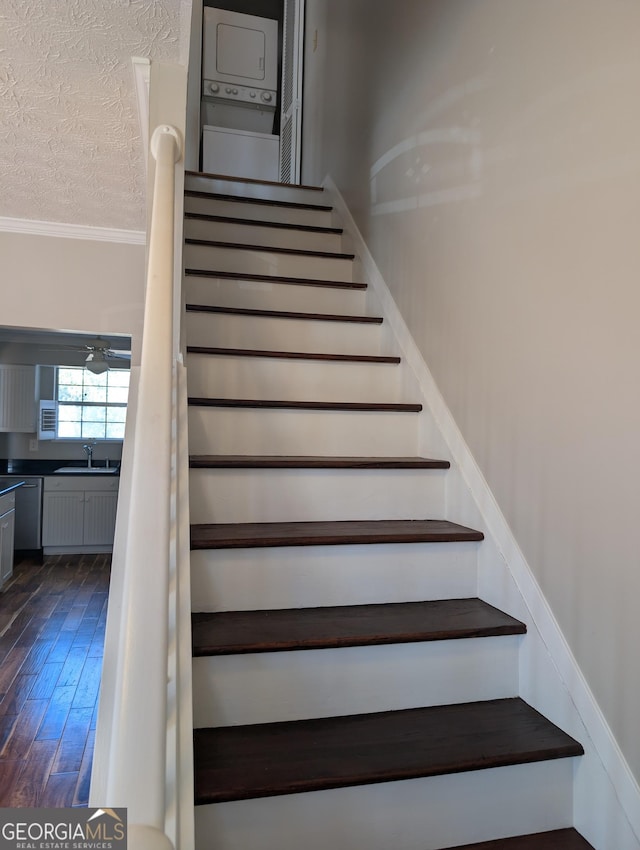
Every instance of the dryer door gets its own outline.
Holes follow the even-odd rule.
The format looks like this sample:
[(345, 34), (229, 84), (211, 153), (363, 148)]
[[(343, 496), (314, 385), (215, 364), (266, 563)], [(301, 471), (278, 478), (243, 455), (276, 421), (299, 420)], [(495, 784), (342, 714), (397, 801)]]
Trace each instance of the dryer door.
[(204, 10), (202, 72), (204, 80), (233, 85), (276, 91), (278, 83), (278, 21), (229, 11), (207, 6)]
[(227, 76), (241, 77), (259, 84), (265, 80), (265, 65), (266, 43), (265, 34), (262, 30), (220, 23), (217, 27), (217, 73)]

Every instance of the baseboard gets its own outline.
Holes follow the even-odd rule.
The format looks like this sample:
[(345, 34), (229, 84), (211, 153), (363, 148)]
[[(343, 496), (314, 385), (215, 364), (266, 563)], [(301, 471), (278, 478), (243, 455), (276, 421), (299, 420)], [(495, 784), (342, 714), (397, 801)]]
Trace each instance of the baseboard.
[[(413, 372), (437, 430), (453, 462), (453, 475), (458, 475), (458, 495), (472, 503), (462, 507), (467, 513), (460, 521), (469, 522), (473, 513), (480, 517), (486, 537), (485, 549), (500, 565), (488, 568), (486, 577), (480, 569), (479, 592), (496, 605), (516, 605), (515, 616), (525, 616), (529, 633), (521, 662), (520, 694), (582, 741), (586, 754), (576, 768), (574, 798), (574, 824), (598, 850), (640, 850), (640, 788), (627, 763), (502, 512), (460, 431), (377, 266), (340, 192), (331, 177), (327, 176), (323, 184), (330, 196), (335, 210), (351, 240), (351, 246), (359, 260), (362, 277), (368, 284), (381, 309), (401, 355)], [(489, 583), (492, 575), (502, 570), (501, 581)]]

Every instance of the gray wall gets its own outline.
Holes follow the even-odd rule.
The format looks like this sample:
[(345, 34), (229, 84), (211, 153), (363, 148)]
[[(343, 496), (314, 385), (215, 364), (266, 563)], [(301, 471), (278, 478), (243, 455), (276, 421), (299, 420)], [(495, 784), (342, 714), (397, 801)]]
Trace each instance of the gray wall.
[(329, 172), (342, 191), (445, 398), (514, 533), (635, 776), (640, 779), (640, 666), (636, 660), (640, 639), (640, 547), (637, 540), (640, 511), (640, 338), (637, 327), (640, 310), (640, 112), (636, 106), (640, 82), (640, 4), (631, 0), (401, 0), (308, 0), (308, 37), (317, 29), (317, 48), (306, 57), (305, 182), (318, 182)]

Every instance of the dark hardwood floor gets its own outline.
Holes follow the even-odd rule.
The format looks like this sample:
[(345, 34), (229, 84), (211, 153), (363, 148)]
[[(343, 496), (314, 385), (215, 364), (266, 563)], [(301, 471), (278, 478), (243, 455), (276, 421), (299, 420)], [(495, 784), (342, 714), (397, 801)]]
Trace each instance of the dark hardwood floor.
[(0, 807), (60, 807), (88, 805), (88, 798), (103, 650), (111, 555), (48, 556), (42, 565), (26, 559), (16, 563), (13, 577), (0, 594)]

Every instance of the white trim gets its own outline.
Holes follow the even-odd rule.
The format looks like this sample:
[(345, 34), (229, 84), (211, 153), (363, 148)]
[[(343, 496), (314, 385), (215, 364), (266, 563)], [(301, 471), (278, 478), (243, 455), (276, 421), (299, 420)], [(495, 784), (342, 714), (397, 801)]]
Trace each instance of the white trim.
[(8, 232), (64, 238), (70, 238), (144, 245), (146, 241), (146, 233), (142, 231), (136, 231), (113, 228), (95, 227), (58, 222), (42, 221), (4, 217), (0, 217), (0, 232)]
[(132, 57), (133, 70), (134, 75), (139, 118), (145, 167), (145, 174), (148, 170), (149, 132), (149, 101), (150, 69), (151, 63), (150, 59), (143, 57)]
[[(516, 586), (530, 617), (529, 636), (541, 640), (541, 645), (550, 657), (551, 664), (578, 715), (573, 720), (573, 726), (583, 726), (588, 739), (580, 739), (588, 753), (577, 773), (574, 797), (574, 823), (599, 850), (640, 847), (640, 789), (617, 743), (511, 530), (440, 392), (344, 200), (333, 180), (328, 175), (322, 183), (330, 195), (335, 209), (352, 241), (352, 247), (359, 259), (363, 276), (374, 293), (405, 360), (414, 372), (428, 407), (483, 521)], [(521, 693), (534, 690), (528, 668), (521, 671)], [(613, 822), (624, 832), (624, 839), (611, 843), (610, 827)], [(590, 773), (581, 777), (579, 771)]]

